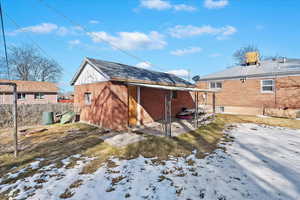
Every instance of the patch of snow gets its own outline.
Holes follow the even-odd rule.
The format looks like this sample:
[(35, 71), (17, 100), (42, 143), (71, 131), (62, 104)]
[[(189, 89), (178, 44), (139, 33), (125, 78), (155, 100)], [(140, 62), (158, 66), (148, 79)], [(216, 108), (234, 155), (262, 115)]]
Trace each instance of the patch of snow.
[(270, 116), (262, 115), (256, 115), (257, 117), (264, 118), (272, 118)]
[[(110, 159), (118, 166), (111, 168), (105, 164), (92, 174), (80, 174), (82, 167), (92, 159), (82, 157), (75, 167), (70, 169), (44, 166), (39, 173), (10, 185), (0, 185), (0, 192), (6, 191), (8, 188), (12, 188), (10, 194), (20, 188), (20, 192), (14, 199), (61, 199), (58, 197), (68, 189), (74, 195), (68, 199), (76, 200), (87, 199), (91, 200), (98, 199), (180, 199), (201, 199), (238, 200), (243, 199), (252, 200), (256, 199), (295, 200), (300, 198), (300, 130), (252, 124), (238, 124), (236, 127), (225, 133), (234, 138), (234, 142), (222, 144), (227, 150), (218, 149), (203, 159), (197, 159), (195, 156), (197, 152), (193, 151), (192, 155), (185, 157), (170, 157), (168, 161), (155, 162), (156, 158), (145, 158), (141, 156), (135, 159), (128, 160)], [(77, 180), (83, 180), (82, 185), (76, 188), (69, 188), (72, 183)], [(31, 189), (24, 190), (24, 186), (31, 186)], [(65, 165), (71, 159), (64, 159)], [(43, 186), (39, 189), (34, 189), (35, 186)], [(42, 179), (41, 183), (36, 183), (38, 179)]]

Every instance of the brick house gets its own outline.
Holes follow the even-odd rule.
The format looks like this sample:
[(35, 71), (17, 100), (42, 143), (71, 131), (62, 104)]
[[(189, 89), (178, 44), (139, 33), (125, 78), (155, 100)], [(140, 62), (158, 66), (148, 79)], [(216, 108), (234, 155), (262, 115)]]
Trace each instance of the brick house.
[[(209, 88), (213, 88), (218, 90), (215, 101), (217, 108), (217, 112), (233, 113), (238, 114), (261, 115), (265, 114), (283, 117), (290, 117), (295, 118), (300, 108), (300, 59), (289, 59), (283, 58), (281, 59), (265, 60), (256, 65), (235, 66), (222, 71), (201, 77), (197, 84), (198, 87), (204, 89)], [(212, 104), (204, 102), (211, 102), (212, 96), (203, 94), (200, 99), (200, 104), (205, 104), (209, 107)]]
[[(10, 80), (0, 80), (0, 82), (12, 82), (17, 84), (17, 103), (20, 104), (40, 104), (53, 103), (57, 103), (58, 88), (55, 83), (45, 82), (32, 81)], [(13, 91), (12, 87), (4, 85), (0, 85), (0, 104), (12, 104), (13, 100)]]
[(166, 118), (166, 98), (170, 98), (170, 115), (175, 116), (183, 107), (190, 108), (195, 106), (191, 91), (198, 89), (189, 82), (174, 75), (140, 68), (117, 63), (98, 60), (90, 58), (85, 58), (70, 84), (75, 86), (74, 93), (74, 105), (77, 111), (80, 115), (80, 120), (88, 123), (95, 124), (107, 128), (120, 130), (141, 125)]

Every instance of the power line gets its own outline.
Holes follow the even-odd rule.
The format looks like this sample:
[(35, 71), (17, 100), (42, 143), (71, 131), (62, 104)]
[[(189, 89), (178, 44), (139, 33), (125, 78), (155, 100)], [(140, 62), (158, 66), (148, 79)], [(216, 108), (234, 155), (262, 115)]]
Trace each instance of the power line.
[[(28, 39), (42, 52), (48, 57), (53, 60), (56, 60), (46, 52), (38, 43), (34, 41), (30, 35), (25, 32), (24, 32)], [(15, 25), (19, 30), (21, 27), (14, 19), (10, 17), (7, 13), (3, 12), (3, 13), (10, 21), (13, 25)], [(58, 62), (57, 64), (61, 67)]]
[(7, 71), (7, 78), (10, 79), (10, 73), (8, 60), (7, 49), (5, 34), (4, 25), (3, 18), (2, 9), (1, 0), (0, 3), (0, 11), (1, 21), (2, 33), (4, 46), (5, 56)]
[[(89, 31), (86, 27), (79, 23), (67, 16), (63, 13), (57, 9), (47, 3), (43, 0), (37, 0), (37, 1), (46, 7), (50, 10), (51, 10), (59, 16), (60, 16), (70, 23), (75, 26), (77, 26), (83, 29), (85, 33), (89, 34), (93, 31)], [(139, 62), (149, 63), (149, 61), (144, 60), (146, 59), (140, 58), (140, 57), (133, 54), (132, 53), (125, 50), (103, 38), (97, 38), (107, 44), (123, 53), (128, 56), (133, 58)], [(165, 71), (163, 70), (162, 70), (157, 66), (150, 62), (151, 66), (156, 68), (162, 71)]]
[[(85, 32), (89, 34), (90, 32), (86, 27), (77, 22), (73, 20), (69, 17), (64, 14), (55, 8), (48, 4), (42, 0), (36, 0), (39, 2), (49, 9), (56, 13), (58, 15), (64, 18), (68, 21), (75, 26), (78, 26), (82, 28)], [(131, 57), (139, 61), (140, 62), (148, 62), (143, 59), (121, 48), (116, 45), (113, 44), (107, 40), (106, 40), (102, 38), (98, 38), (102, 41), (108, 44), (114, 48)]]

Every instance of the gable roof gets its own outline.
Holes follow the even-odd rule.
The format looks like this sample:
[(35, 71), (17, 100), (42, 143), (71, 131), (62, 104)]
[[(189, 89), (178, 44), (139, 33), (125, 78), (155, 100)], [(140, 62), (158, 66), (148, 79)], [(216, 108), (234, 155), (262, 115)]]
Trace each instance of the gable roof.
[[(17, 84), (17, 91), (20, 92), (36, 92), (53, 93), (57, 93), (59, 89), (58, 88), (55, 83), (47, 82), (31, 81), (13, 80), (0, 80), (0, 82), (12, 82)], [(12, 92), (13, 90), (14, 89), (10, 86), (4, 85), (0, 85), (0, 92)]]
[(235, 66), (224, 70), (219, 72), (200, 77), (199, 81), (214, 80), (232, 79), (236, 78), (249, 77), (261, 77), (279, 75), (289, 75), (300, 74), (300, 59), (285, 59), (287, 60), (283, 63), (278, 60), (267, 60), (261, 61), (260, 66), (253, 65), (247, 66)]
[[(111, 80), (115, 81), (132, 82), (137, 82), (157, 84), (174, 85), (186, 85), (191, 86), (193, 84), (175, 75), (167, 73), (154, 71), (123, 64), (119, 63), (111, 62), (90, 58), (85, 58), (85, 61), (92, 65), (96, 70), (103, 74)], [(79, 71), (75, 75), (71, 82), (73, 86), (85, 65), (84, 61)]]

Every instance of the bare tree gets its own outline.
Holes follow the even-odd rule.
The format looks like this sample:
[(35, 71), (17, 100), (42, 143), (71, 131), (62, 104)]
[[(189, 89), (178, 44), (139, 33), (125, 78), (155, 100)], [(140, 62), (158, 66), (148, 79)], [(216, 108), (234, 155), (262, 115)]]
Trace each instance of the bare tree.
[[(23, 80), (44, 81), (57, 82), (60, 78), (62, 73), (62, 69), (56, 61), (43, 57), (37, 49), (31, 46), (26, 45), (18, 47), (14, 46), (10, 46), (8, 49), (8, 59), (11, 77), (12, 79)], [(3, 67), (4, 58), (2, 58), (1, 61)]]
[(246, 63), (246, 56), (245, 58), (246, 53), (250, 52), (254, 52), (254, 51), (259, 53), (260, 57), (261, 56), (261, 52), (260, 51), (256, 46), (252, 45), (248, 45), (248, 46), (243, 47), (235, 51), (233, 55), (234, 60), (235, 60), (238, 62), (236, 63), (241, 65)]

